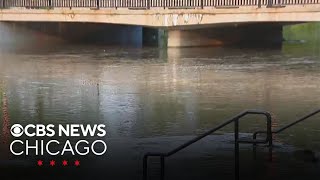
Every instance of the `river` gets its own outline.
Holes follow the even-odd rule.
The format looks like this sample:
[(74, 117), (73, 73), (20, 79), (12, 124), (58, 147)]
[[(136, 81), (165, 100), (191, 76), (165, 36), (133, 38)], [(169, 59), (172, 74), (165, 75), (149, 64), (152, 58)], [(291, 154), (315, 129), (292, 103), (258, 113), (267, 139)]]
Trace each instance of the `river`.
[[(102, 164), (109, 160), (118, 161), (116, 167), (121, 167), (129, 158), (137, 169), (132, 170), (137, 177), (142, 174), (140, 168), (142, 155), (151, 148), (166, 151), (216, 126), (236, 114), (246, 109), (263, 109), (271, 112), (274, 119), (272, 126), (276, 129), (320, 107), (320, 46), (299, 41), (283, 43), (281, 48), (274, 49), (264, 48), (189, 48), (161, 50), (154, 48), (129, 48), (82, 45), (67, 45), (53, 48), (1, 53), (0, 58), (1, 125), (1, 138), (10, 141), (10, 137), (7, 136), (5, 118), (11, 125), (17, 123), (24, 124), (37, 123), (44, 124), (57, 123), (106, 124), (107, 128), (108, 155), (96, 161)], [(320, 122), (316, 116), (276, 136), (275, 139), (278, 144), (279, 160), (286, 156), (281, 154), (293, 153), (298, 149), (310, 149), (316, 152), (320, 151)], [(232, 150), (229, 134), (233, 132), (233, 126), (229, 126), (216, 133), (219, 138), (212, 136), (199, 147), (189, 151), (189, 155), (197, 154), (202, 168), (217, 167), (224, 169), (232, 169)], [(303, 175), (301, 168), (310, 169), (309, 166), (316, 166), (311, 162), (289, 161), (284, 158), (285, 166), (279, 163), (269, 168), (268, 174), (274, 177), (280, 176), (294, 179), (297, 175), (291, 171), (301, 170), (298, 175)], [(265, 128), (265, 120), (257, 115), (241, 120), (241, 133), (248, 133)], [(226, 159), (230, 160), (219, 160), (219, 154), (230, 151)], [(251, 149), (244, 145), (242, 152), (249, 156)], [(220, 173), (222, 179), (230, 175), (227, 173)], [(203, 163), (200, 159), (206, 158)]]

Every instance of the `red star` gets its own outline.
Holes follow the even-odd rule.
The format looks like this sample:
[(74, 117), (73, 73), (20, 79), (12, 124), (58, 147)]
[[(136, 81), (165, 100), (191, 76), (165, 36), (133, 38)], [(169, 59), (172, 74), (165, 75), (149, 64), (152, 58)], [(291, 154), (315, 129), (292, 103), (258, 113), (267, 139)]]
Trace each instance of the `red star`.
[(68, 165), (68, 161), (64, 160), (63, 160), (62, 164), (63, 166), (67, 166)]
[(38, 160), (37, 163), (38, 166), (42, 166), (43, 165), (43, 161), (42, 160)]
[(75, 166), (80, 166), (80, 161), (78, 160), (77, 159), (74, 163)]
[(55, 161), (53, 160), (50, 161), (50, 166), (55, 166)]

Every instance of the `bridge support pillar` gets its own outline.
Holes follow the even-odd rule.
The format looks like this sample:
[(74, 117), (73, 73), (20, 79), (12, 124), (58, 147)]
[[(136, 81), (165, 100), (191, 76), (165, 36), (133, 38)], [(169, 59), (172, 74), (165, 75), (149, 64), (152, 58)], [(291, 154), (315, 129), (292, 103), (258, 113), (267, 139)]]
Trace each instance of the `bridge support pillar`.
[(217, 38), (211, 37), (209, 36), (213, 34), (206, 32), (211, 29), (201, 29), (197, 30), (168, 30), (168, 35), (167, 46), (170, 47), (186, 47), (205, 46), (211, 46), (222, 45), (222, 42)]
[(143, 30), (143, 45), (146, 46), (157, 46), (160, 48), (167, 48), (167, 39), (168, 41), (167, 32), (169, 32), (165, 29), (150, 28), (144, 27)]
[(158, 32), (158, 47), (163, 48), (167, 48), (168, 46), (168, 37), (169, 33), (168, 35), (168, 30), (164, 29), (159, 29)]

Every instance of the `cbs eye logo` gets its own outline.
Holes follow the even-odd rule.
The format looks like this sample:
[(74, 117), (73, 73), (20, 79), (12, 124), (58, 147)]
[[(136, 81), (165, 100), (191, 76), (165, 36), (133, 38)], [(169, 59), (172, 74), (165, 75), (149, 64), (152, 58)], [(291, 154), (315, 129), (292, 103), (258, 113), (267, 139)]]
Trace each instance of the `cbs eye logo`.
[(24, 130), (23, 127), (19, 124), (15, 124), (11, 127), (11, 131), (10, 129), (11, 133), (11, 135), (15, 137), (19, 137), (22, 136), (23, 132), (24, 134)]

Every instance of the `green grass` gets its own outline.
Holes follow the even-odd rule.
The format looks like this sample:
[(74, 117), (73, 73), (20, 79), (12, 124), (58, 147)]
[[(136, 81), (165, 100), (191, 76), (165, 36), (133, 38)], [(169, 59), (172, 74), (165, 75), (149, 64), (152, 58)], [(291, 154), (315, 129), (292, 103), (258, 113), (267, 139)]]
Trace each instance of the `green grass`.
[(304, 40), (308, 42), (320, 41), (320, 23), (304, 23), (302, 24), (292, 25), (288, 26), (284, 26), (283, 31), (283, 35), (285, 40)]

